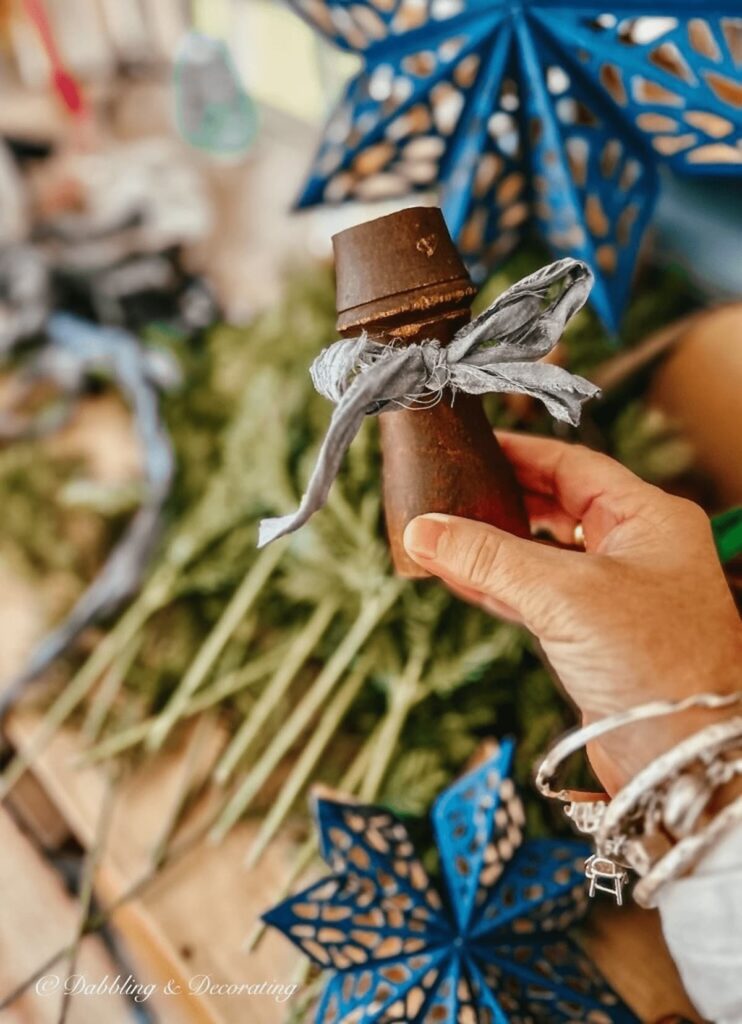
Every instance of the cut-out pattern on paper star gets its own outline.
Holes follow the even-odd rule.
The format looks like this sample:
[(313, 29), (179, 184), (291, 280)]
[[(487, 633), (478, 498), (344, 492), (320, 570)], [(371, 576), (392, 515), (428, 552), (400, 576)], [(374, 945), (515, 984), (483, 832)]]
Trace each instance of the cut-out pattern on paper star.
[(317, 1009), (317, 1024), (559, 1024), (581, 1021), (593, 1024), (636, 1024), (637, 1020), (565, 931), (585, 910), (584, 843), (542, 839), (523, 842), (524, 812), (509, 775), (514, 745), (506, 741), (479, 766), (445, 791), (433, 808), (432, 819), (448, 896), (445, 904), (419, 860), (404, 824), (386, 809), (360, 805), (337, 798), (317, 798), (314, 809), (323, 856), (334, 873), (269, 911), (263, 919), (283, 932), (321, 967), (335, 969)]
[(288, 0), (295, 9), (339, 47), (362, 55), (363, 65), (330, 120), (299, 205), (392, 197), (441, 184), (443, 209), (450, 228), (476, 277), (512, 250), (532, 219), (554, 252), (585, 260), (597, 274), (591, 300), (604, 323), (614, 331), (628, 295), (637, 251), (656, 198), (658, 159), (685, 173), (742, 173), (742, 18), (738, 0), (625, 0), (618, 5), (572, 0)]

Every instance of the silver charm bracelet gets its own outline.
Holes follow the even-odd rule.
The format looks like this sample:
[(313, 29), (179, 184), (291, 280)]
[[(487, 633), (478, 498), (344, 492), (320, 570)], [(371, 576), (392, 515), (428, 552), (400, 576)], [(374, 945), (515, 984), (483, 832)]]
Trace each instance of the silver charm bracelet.
[(617, 794), (611, 803), (604, 799), (574, 801), (569, 790), (552, 788), (552, 781), (560, 765), (572, 754), (599, 737), (632, 723), (696, 708), (715, 710), (742, 703), (742, 691), (731, 695), (698, 694), (677, 702), (655, 701), (603, 719), (564, 736), (544, 758), (536, 773), (535, 783), (542, 795), (567, 803), (565, 811), (579, 830), (594, 837), (596, 850), (586, 863), (586, 874), (590, 882), (590, 896), (597, 890), (611, 892), (620, 905), (629, 867), (643, 877), (635, 889), (635, 899), (643, 906), (655, 905), (655, 895), (662, 885), (688, 871), (719, 835), (742, 818), (742, 799), (736, 801), (711, 820), (700, 833), (694, 832), (715, 790), (742, 772), (742, 757), (728, 758), (738, 748), (742, 754), (742, 716), (718, 723), (691, 735), (647, 766)]

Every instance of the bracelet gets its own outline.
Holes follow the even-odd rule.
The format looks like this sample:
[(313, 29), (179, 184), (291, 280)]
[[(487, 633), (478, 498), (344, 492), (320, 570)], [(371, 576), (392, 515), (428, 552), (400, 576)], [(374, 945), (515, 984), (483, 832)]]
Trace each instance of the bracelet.
[(646, 908), (652, 908), (657, 906), (656, 896), (660, 888), (669, 882), (689, 872), (701, 857), (727, 829), (742, 822), (742, 797), (739, 797), (716, 815), (702, 832), (683, 839), (642, 878), (638, 881), (634, 891), (634, 898), (639, 905)]
[(558, 768), (566, 758), (594, 740), (626, 725), (649, 719), (678, 713), (695, 708), (713, 710), (729, 707), (742, 702), (742, 691), (727, 695), (703, 693), (690, 696), (680, 701), (654, 701), (613, 715), (570, 732), (555, 744), (542, 761), (535, 776), (535, 784), (540, 793), (547, 798), (570, 802), (571, 798), (568, 789), (554, 790), (550, 784)]
[(656, 806), (649, 808), (656, 825), (661, 821), (674, 838), (681, 838), (692, 828), (710, 799), (714, 789), (728, 781), (722, 765), (727, 763), (712, 759), (735, 747), (742, 736), (742, 717), (738, 716), (727, 721), (717, 723), (691, 735), (644, 768), (616, 795), (607, 807), (596, 832), (596, 842), (603, 842), (644, 805), (646, 814), (646, 806), (666, 782), (674, 782), (680, 770), (700, 759), (706, 770), (690, 775), (680, 775), (681, 779), (686, 780), (673, 800), (664, 799), (662, 807)]
[[(637, 887), (636, 901), (647, 906), (662, 885), (688, 870), (721, 832), (742, 817), (742, 799), (736, 812), (727, 807), (699, 834), (692, 834), (715, 790), (742, 772), (742, 756), (730, 761), (726, 756), (742, 745), (742, 716), (718, 723), (691, 735), (647, 766), (609, 802), (606, 797), (574, 802), (569, 790), (552, 788), (551, 782), (563, 760), (593, 740), (630, 723), (679, 712), (693, 707), (711, 709), (729, 707), (742, 702), (742, 691), (730, 695), (698, 694), (677, 702), (652, 702), (609, 717), (569, 733), (552, 748), (536, 771), (536, 786), (543, 795), (566, 802), (565, 811), (580, 831), (594, 835), (595, 852), (585, 863), (591, 896), (598, 890), (610, 892), (622, 904), (622, 890), (628, 879), (628, 866), (644, 877)], [(672, 839), (680, 841), (672, 848)]]

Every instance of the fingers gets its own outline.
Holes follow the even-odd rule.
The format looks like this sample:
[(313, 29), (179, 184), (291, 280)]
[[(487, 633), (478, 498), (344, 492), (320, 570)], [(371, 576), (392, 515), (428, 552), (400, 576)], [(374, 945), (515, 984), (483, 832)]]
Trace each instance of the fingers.
[(431, 514), (416, 518), (405, 528), (404, 543), (409, 554), (426, 569), (466, 595), (467, 599), (486, 606), (494, 602), (511, 617), (521, 621), (540, 637), (554, 624), (555, 610), (568, 604), (568, 595), (588, 567), (587, 556), (520, 539), (489, 525), (453, 516)]
[(588, 550), (595, 550), (607, 533), (624, 520), (667, 497), (659, 489), (648, 484), (610, 457), (584, 447), (548, 438), (503, 432), (498, 432), (497, 437), (523, 488), (532, 494), (552, 498), (559, 508), (576, 522), (582, 522)]
[(505, 621), (521, 625), (523, 624), (522, 618), (511, 608), (503, 602), (470, 587), (458, 584), (447, 578), (445, 582), (448, 589), (460, 599), (480, 608), (488, 613)]
[(614, 490), (647, 486), (630, 471), (608, 456), (579, 445), (545, 437), (502, 431), (498, 431), (496, 436), (514, 469), (522, 487), (531, 492), (554, 497), (566, 511), (581, 519), (588, 504), (598, 490)]
[(574, 517), (565, 512), (553, 497), (525, 492), (524, 501), (532, 533), (536, 535), (545, 529), (558, 542), (565, 545), (575, 545), (575, 530), (579, 521)]

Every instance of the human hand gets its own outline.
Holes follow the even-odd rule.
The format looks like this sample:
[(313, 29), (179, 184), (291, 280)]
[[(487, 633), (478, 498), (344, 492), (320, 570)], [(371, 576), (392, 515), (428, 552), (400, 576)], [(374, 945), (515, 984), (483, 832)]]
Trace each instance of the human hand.
[[(585, 724), (652, 699), (680, 699), (698, 691), (731, 692), (742, 688), (742, 626), (716, 554), (708, 518), (697, 505), (649, 485), (609, 457), (579, 446), (545, 438), (499, 433), (498, 438), (522, 486), (532, 528), (546, 527), (558, 541), (571, 544), (577, 524), (583, 524), (585, 553), (518, 538), (489, 525), (438, 513), (421, 516), (409, 523), (404, 538), (407, 551), (424, 568), (441, 579), (460, 596), (502, 617), (523, 623), (537, 638), (563, 685), (580, 710)], [(591, 746), (588, 753), (599, 780), (611, 795), (658, 755), (715, 718), (708, 712), (691, 711), (611, 734)]]

